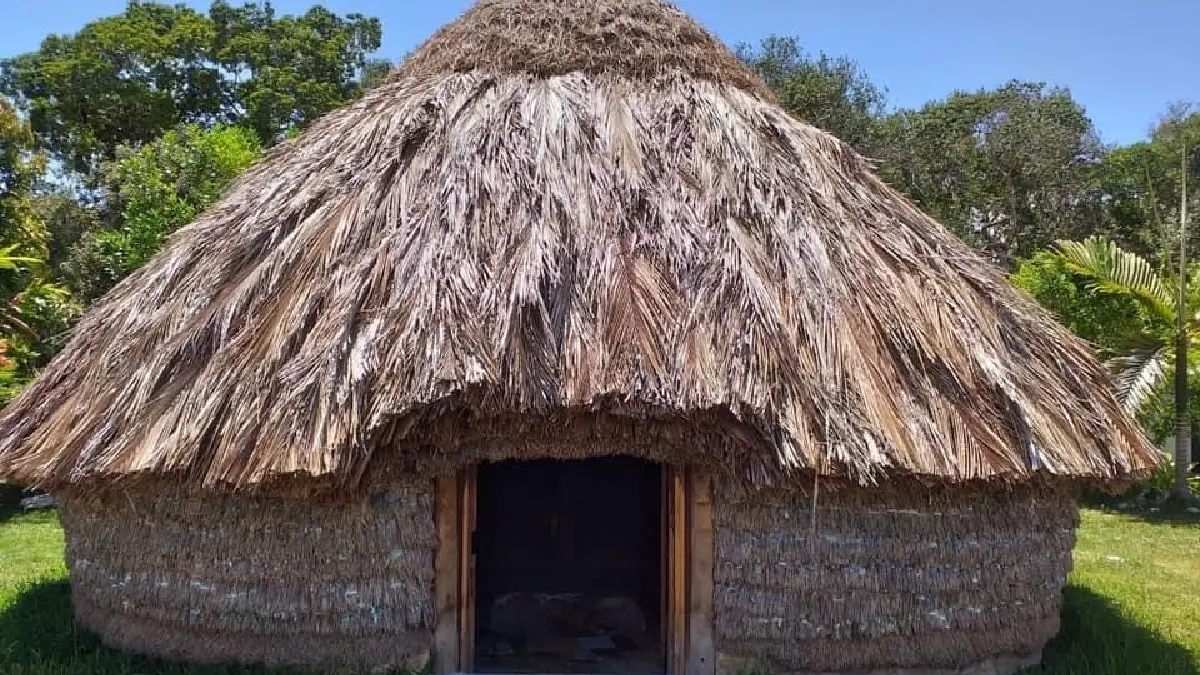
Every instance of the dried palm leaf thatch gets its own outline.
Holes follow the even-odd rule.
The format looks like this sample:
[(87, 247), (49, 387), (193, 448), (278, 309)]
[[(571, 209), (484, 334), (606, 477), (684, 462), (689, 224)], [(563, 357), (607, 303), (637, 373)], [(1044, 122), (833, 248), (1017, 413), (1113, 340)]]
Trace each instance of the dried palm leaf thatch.
[(948, 486), (923, 492), (885, 488), (829, 492), (815, 507), (787, 491), (740, 491), (728, 485), (716, 491), (714, 593), (717, 651), (730, 659), (773, 672), (868, 672), (904, 668), (964, 669), (995, 661), (1027, 666), (1058, 631), (1063, 588), (1069, 572), (1078, 518), (1074, 491), (1020, 487), (1011, 491), (964, 493)]
[(543, 79), (579, 73), (596, 76), (611, 75), (649, 87), (683, 77), (745, 89), (767, 100), (774, 100), (774, 93), (717, 39), (683, 12), (668, 3), (651, 0), (613, 0), (485, 0), (474, 5), (460, 19), (441, 28), (390, 77), (392, 81), (403, 78), (435, 79), (448, 73), (488, 72), (526, 74)]
[(499, 0), (482, 3), (430, 40), (378, 89), (318, 122), (253, 168), (208, 212), (176, 234), (153, 261), (112, 290), (82, 321), (70, 345), (0, 418), (0, 474), (49, 486), (140, 474), (177, 476), (196, 485), (245, 487), (299, 474), (356, 485), (374, 457), (443, 458), (455, 456), (476, 419), (535, 419), (607, 411), (660, 420), (727, 416), (739, 448), (750, 438), (756, 463), (781, 478), (806, 469), (866, 483), (898, 473), (947, 481), (1054, 478), (1121, 482), (1152, 468), (1158, 455), (1122, 410), (1090, 349), (1007, 284), (1001, 273), (873, 175), (865, 161), (837, 139), (786, 115), (726, 49), (677, 10), (655, 0)]

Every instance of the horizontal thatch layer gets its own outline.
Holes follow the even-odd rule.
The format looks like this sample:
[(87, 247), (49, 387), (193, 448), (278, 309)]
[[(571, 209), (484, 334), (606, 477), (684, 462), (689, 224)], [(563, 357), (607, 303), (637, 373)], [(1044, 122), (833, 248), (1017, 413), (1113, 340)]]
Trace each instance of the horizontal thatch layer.
[[(70, 345), (0, 418), (0, 475), (49, 486), (144, 473), (177, 476), (192, 484), (247, 487), (297, 473), (355, 486), (377, 455), (437, 463), (464, 452), (464, 435), (497, 448), (510, 435), (497, 421), (540, 420), (549, 440), (562, 418), (605, 410), (661, 420), (726, 419), (728, 436), (715, 444), (739, 447), (736, 469), (780, 477), (807, 470), (867, 483), (899, 473), (952, 481), (1050, 477), (1122, 482), (1154, 466), (1158, 455), (1116, 403), (1106, 374), (1090, 351), (965, 245), (872, 175), (865, 162), (837, 140), (790, 117), (728, 73), (732, 57), (667, 6), (647, 0), (629, 2), (487, 2), (423, 48), (383, 87), (325, 119), (252, 170), (209, 212), (177, 234), (158, 258), (116, 288), (84, 319)], [(542, 39), (576, 41), (561, 70), (542, 64), (557, 48), (516, 55)], [(648, 80), (629, 69), (637, 49), (653, 50), (663, 74)], [(632, 43), (597, 39), (633, 22)], [(673, 43), (650, 44), (659, 25)]]
[[(1059, 630), (1059, 619), (1055, 617), (1033, 625), (980, 633), (949, 633), (942, 642), (911, 642), (903, 637), (890, 636), (865, 644), (849, 646), (843, 641), (814, 642), (796, 646), (778, 642), (743, 642), (739, 646), (741, 656), (719, 654), (717, 675), (742, 675), (755, 672), (768, 672), (774, 675), (1015, 675), (1041, 662), (1041, 652), (1028, 653), (1009, 650), (1028, 648), (1030, 635), (1054, 636)], [(880, 654), (905, 654), (905, 659), (917, 664), (947, 662), (962, 654), (998, 654), (979, 658), (962, 666), (934, 666), (920, 665), (876, 668), (864, 670), (787, 670), (777, 664), (803, 660), (801, 649), (815, 649), (821, 653), (844, 652), (849, 647), (867, 658)]]
[(350, 636), (344, 634), (259, 635), (213, 632), (143, 619), (102, 608), (77, 595), (74, 601), (76, 620), (81, 627), (100, 636), (106, 647), (150, 655), (167, 660), (210, 664), (243, 662), (273, 666), (330, 667), (335, 674), (339, 664), (357, 664), (361, 666), (377, 663), (395, 666), (402, 672), (421, 672), (431, 657), (430, 638), (421, 633)]
[(1008, 655), (1033, 656), (1057, 633), (1063, 586), (1070, 569), (1077, 510), (1071, 493), (1027, 490), (977, 495), (932, 491), (920, 496), (912, 492), (846, 490), (818, 495), (815, 520), (810, 502), (798, 503), (794, 495), (774, 492), (742, 493), (730, 486), (716, 491), (715, 595), (717, 650), (729, 656), (750, 659), (774, 672), (855, 672), (889, 668), (961, 668)]
[(544, 78), (570, 74), (615, 75), (650, 87), (683, 76), (738, 87), (770, 101), (775, 95), (710, 33), (677, 8), (659, 0), (481, 0), (456, 21), (442, 28), (417, 49), (391, 78), (431, 79), (449, 74), (477, 71), (529, 74)]
[(97, 499), (66, 495), (59, 512), (67, 535), (67, 555), (77, 619), (110, 645), (138, 652), (187, 661), (233, 661), (323, 666), (402, 664), (422, 659), (431, 647), (434, 621), (433, 572), (437, 538), (433, 520), (432, 486), (426, 481), (395, 485), (353, 505), (321, 506), (277, 499), (209, 495), (201, 498), (170, 491), (112, 491)]
[[(964, 668), (887, 668), (856, 672), (852, 675), (1013, 675), (1024, 672), (1040, 663), (1042, 658), (1041, 653), (1023, 655), (1011, 654), (989, 658)], [(763, 662), (752, 657), (737, 657), (725, 654), (718, 654), (716, 666), (716, 675), (743, 675), (756, 672), (767, 672)], [(772, 675), (844, 675), (840, 673), (800, 672), (786, 672), (778, 671)]]

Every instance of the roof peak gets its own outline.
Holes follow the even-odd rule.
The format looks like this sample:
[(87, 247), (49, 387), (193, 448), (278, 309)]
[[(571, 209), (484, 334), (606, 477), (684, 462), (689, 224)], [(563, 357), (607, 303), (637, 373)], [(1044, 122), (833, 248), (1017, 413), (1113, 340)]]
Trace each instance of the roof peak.
[(759, 78), (711, 33), (673, 4), (660, 0), (480, 0), (456, 20), (441, 28), (404, 61), (391, 79), (438, 77), (457, 72), (484, 71), (503, 73), (527, 73), (542, 78), (579, 72), (647, 82), (680, 75), (730, 85), (770, 99), (772, 95)]

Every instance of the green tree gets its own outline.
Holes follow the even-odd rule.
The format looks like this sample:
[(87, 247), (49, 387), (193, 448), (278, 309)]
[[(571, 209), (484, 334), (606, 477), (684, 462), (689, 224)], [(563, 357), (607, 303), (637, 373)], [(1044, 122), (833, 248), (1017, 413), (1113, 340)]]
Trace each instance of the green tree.
[(367, 83), (377, 79), (382, 65), (366, 56), (379, 48), (383, 36), (379, 19), (353, 13), (343, 18), (318, 5), (299, 16), (278, 16), (270, 3), (249, 3), (236, 9), (224, 0), (216, 0), (209, 13), (217, 35), (211, 54), (224, 71), (231, 74), (228, 91), (235, 120), (243, 120), (256, 131), (263, 142), (269, 144), (280, 140), (290, 129), (303, 126), (324, 114), (357, 98)]
[(969, 243), (987, 252), (997, 263), (1007, 267), (1062, 238), (1083, 238), (1098, 229), (1101, 220), (1102, 200), (1095, 174), (1103, 151), (1089, 117), (1066, 90), (1049, 88), (1039, 83), (1012, 82), (999, 89), (952, 93), (946, 100), (931, 102), (919, 110), (901, 110), (889, 117), (883, 131), (881, 175)]
[(37, 51), (0, 62), (0, 92), (12, 97), (27, 114), (42, 147), (72, 170), (90, 175), (102, 161), (114, 158), (118, 146), (146, 144), (178, 124), (245, 124), (256, 131), (263, 143), (274, 143), (290, 128), (303, 125), (360, 95), (364, 78), (377, 78), (381, 65), (367, 57), (380, 46), (380, 21), (356, 13), (340, 17), (318, 6), (299, 16), (277, 16), (270, 3), (247, 3), (239, 8), (218, 0), (205, 15), (185, 6), (133, 1), (122, 14), (90, 22), (74, 35), (50, 35)]
[(1098, 172), (1100, 188), (1105, 198), (1104, 220), (1099, 232), (1117, 242), (1125, 249), (1163, 264), (1169, 260), (1169, 253), (1177, 239), (1177, 223), (1171, 223), (1171, 217), (1177, 208), (1170, 199), (1178, 193), (1171, 175), (1170, 149), (1161, 144), (1146, 141), (1112, 149), (1106, 154)]
[(44, 224), (48, 238), (48, 263), (52, 275), (60, 276), (62, 266), (68, 258), (71, 250), (86, 234), (99, 228), (103, 214), (102, 208), (82, 203), (78, 197), (63, 187), (48, 188), (44, 188), (33, 195), (33, 207), (40, 221)]
[(126, 276), (149, 260), (176, 229), (198, 217), (203, 210), (216, 201), (232, 181), (260, 156), (262, 147), (256, 134), (240, 127), (220, 127), (210, 130), (192, 125), (168, 132), (151, 144), (135, 149), (126, 146), (118, 150), (116, 159), (101, 169), (102, 181), (108, 200), (109, 221), (101, 229), (84, 234), (64, 265), (64, 274), (79, 297), (87, 301), (95, 300)]
[(45, 161), (33, 149), (34, 141), (32, 131), (7, 102), (0, 98), (0, 405), (13, 397), (56, 350), (59, 337), (80, 311), (64, 288), (47, 280), (45, 260), (49, 251), (47, 230), (34, 205), (33, 191), (44, 171)]
[[(1157, 261), (1164, 267), (1174, 263), (1179, 247), (1180, 183), (1181, 166), (1180, 155), (1185, 145), (1190, 148), (1200, 147), (1200, 114), (1187, 107), (1175, 106), (1158, 124), (1148, 140), (1113, 149), (1105, 156), (1099, 172), (1101, 190), (1105, 200), (1105, 216), (1101, 232), (1121, 244), (1123, 248)], [(1200, 153), (1191, 152), (1189, 176), (1200, 176)], [(1188, 247), (1192, 252), (1200, 251), (1200, 233), (1191, 228)]]
[[(9, 254), (40, 256), (45, 254), (45, 230), (33, 207), (32, 192), (46, 168), (45, 159), (34, 151), (34, 137), (28, 124), (22, 120), (12, 105), (0, 97), (0, 247), (7, 248), (14, 245)], [(0, 292), (12, 290), (0, 284)]]
[(737, 55), (759, 74), (766, 84), (774, 90), (782, 106), (791, 114), (835, 135), (852, 146), (861, 153), (869, 155), (875, 152), (879, 141), (878, 126), (886, 104), (886, 92), (876, 86), (855, 62), (845, 57), (832, 57), (823, 53), (814, 57), (804, 52), (796, 38), (772, 36), (761, 41), (756, 48), (743, 44), (736, 48)]
[(38, 51), (0, 62), (0, 91), (15, 98), (26, 111), (43, 147), (77, 171), (89, 172), (97, 158), (111, 155), (119, 143), (145, 143), (178, 122), (214, 120), (225, 106), (221, 74), (206, 54), (216, 35), (210, 20), (187, 7), (131, 2), (123, 14), (88, 23), (76, 35), (50, 35), (44, 39)]

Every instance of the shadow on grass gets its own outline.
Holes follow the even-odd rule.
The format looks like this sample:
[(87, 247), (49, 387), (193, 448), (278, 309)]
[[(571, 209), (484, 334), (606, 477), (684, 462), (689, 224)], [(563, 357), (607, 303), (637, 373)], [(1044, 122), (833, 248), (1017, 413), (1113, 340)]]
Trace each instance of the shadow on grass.
[(27, 508), (22, 503), (25, 498), (37, 496), (45, 496), (42, 492), (28, 491), (24, 488), (14, 484), (0, 482), (0, 525), (20, 515), (48, 511), (53, 511), (56, 507), (52, 504), (48, 506), (40, 506), (36, 508)]
[(1200, 508), (1189, 505), (1183, 507), (1130, 505), (1126, 502), (1113, 502), (1107, 503), (1093, 502), (1085, 505), (1108, 514), (1123, 516), (1151, 524), (1194, 525), (1200, 525), (1200, 512), (1190, 512), (1187, 508)]
[(10, 520), (14, 517), (21, 514), (22, 510), (19, 508), (10, 507), (0, 504), (0, 525)]
[(1104, 508), (1104, 512), (1116, 515), (1122, 515), (1151, 524), (1188, 525), (1200, 525), (1200, 514), (1184, 511), (1158, 510), (1160, 511), (1140, 510), (1135, 511), (1111, 508)]
[(1108, 599), (1080, 586), (1070, 585), (1065, 590), (1061, 633), (1044, 649), (1042, 666), (1025, 671), (1022, 675), (1121, 675), (1141, 673), (1160, 675), (1200, 675), (1200, 663), (1197, 656), (1125, 617)]
[(1187, 525), (1200, 524), (1200, 493), (1194, 490), (1191, 499), (1179, 499), (1157, 490), (1147, 490), (1136, 486), (1125, 493), (1117, 495), (1107, 494), (1093, 490), (1085, 490), (1080, 501), (1081, 506), (1098, 510), (1111, 514), (1124, 516), (1152, 524), (1178, 524)]
[(129, 655), (103, 646), (97, 637), (74, 626), (69, 584), (65, 579), (36, 583), (26, 588), (10, 606), (0, 612), (0, 674), (13, 672), (29, 675), (297, 675), (314, 672), (308, 671), (240, 666), (194, 666)]
[(0, 482), (0, 523), (4, 522), (16, 515), (22, 512), (20, 502), (23, 495), (23, 489), (19, 486), (13, 484)]

